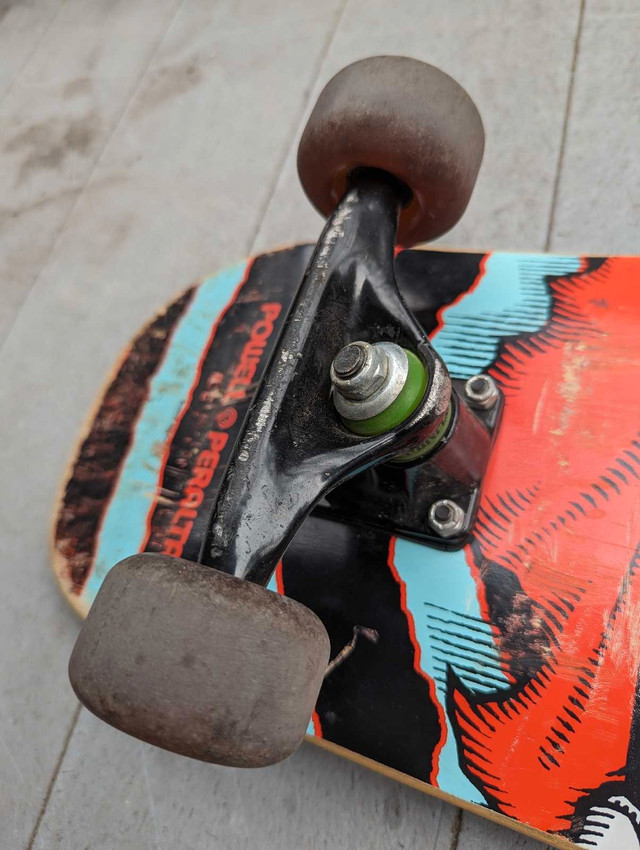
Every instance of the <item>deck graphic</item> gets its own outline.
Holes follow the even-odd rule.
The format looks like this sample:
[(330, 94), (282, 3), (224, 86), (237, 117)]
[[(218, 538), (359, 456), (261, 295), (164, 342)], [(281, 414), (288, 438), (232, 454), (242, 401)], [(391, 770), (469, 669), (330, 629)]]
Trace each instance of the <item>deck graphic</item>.
[[(309, 732), (439, 788), (450, 794), (586, 848), (640, 850), (640, 714), (637, 677), (640, 666), (640, 352), (640, 259), (406, 251), (396, 257), (399, 286), (455, 378), (488, 371), (505, 392), (505, 408), (472, 542), (460, 552), (441, 552), (367, 528), (352, 528), (315, 515), (306, 521), (285, 555), (276, 586), (315, 610), (327, 625), (334, 657), (349, 644), (353, 649), (325, 680)], [(54, 542), (54, 566), (64, 593), (85, 614), (110, 564), (137, 548), (196, 558), (212, 504), (243, 419), (312, 249), (302, 246), (255, 259), (188, 291), (141, 332), (119, 365), (78, 448), (61, 502)]]

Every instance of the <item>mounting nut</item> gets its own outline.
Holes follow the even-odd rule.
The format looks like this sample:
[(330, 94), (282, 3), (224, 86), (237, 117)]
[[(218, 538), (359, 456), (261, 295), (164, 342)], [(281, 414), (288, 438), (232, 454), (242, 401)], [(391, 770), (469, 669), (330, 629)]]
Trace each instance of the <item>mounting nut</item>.
[(494, 381), (490, 376), (483, 374), (479, 374), (470, 378), (465, 384), (465, 395), (471, 407), (478, 409), (488, 410), (494, 407), (499, 398), (500, 393)]
[(466, 518), (465, 511), (456, 503), (451, 500), (443, 499), (435, 502), (431, 505), (428, 515), (428, 522), (431, 528), (440, 536), (446, 538), (452, 537), (458, 534), (464, 529)]

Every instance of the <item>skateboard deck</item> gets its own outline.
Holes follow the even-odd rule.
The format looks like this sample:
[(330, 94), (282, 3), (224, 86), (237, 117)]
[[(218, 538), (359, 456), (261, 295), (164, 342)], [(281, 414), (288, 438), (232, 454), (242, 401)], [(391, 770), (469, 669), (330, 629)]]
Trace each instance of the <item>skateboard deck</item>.
[[(395, 256), (400, 290), (455, 378), (488, 372), (504, 392), (505, 407), (471, 542), (461, 551), (439, 551), (365, 525), (345, 525), (316, 512), (304, 522), (269, 586), (302, 602), (322, 618), (331, 639), (332, 659), (307, 733), (312, 740), (395, 778), (561, 847), (640, 849), (640, 706), (637, 687), (640, 641), (640, 258), (565, 256), (409, 250)], [(85, 616), (110, 566), (136, 551), (154, 551), (197, 560), (221, 475), (313, 248), (305, 245), (252, 258), (185, 291), (135, 337), (114, 369), (75, 449), (55, 518), (52, 565), (65, 597)]]

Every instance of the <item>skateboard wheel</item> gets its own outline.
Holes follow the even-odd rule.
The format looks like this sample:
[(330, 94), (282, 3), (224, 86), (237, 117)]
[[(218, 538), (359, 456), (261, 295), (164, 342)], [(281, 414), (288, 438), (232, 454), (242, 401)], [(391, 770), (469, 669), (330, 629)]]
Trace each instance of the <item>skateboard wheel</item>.
[(304, 736), (325, 673), (329, 655), (329, 638), (323, 625), (314, 613), (295, 601), (209, 567), (169, 556), (144, 554), (124, 559), (109, 572), (92, 606), (73, 651), (69, 666), (70, 681), (79, 699), (92, 712), (110, 724), (151, 744), (200, 760), (241, 767), (258, 767), (276, 763), (294, 752)]
[(332, 78), (321, 93), (304, 130), (298, 149), (298, 172), (301, 183), (310, 200), (324, 216), (329, 216), (344, 195), (349, 174), (359, 167), (377, 168), (390, 173), (409, 187), (412, 193), (411, 201), (401, 210), (398, 228), (398, 242), (404, 246), (435, 239), (455, 225), (467, 206), (476, 180), (484, 149), (484, 131), (479, 113), (466, 91), (443, 71), (420, 61), (401, 56), (380, 56), (362, 60), (349, 65)]

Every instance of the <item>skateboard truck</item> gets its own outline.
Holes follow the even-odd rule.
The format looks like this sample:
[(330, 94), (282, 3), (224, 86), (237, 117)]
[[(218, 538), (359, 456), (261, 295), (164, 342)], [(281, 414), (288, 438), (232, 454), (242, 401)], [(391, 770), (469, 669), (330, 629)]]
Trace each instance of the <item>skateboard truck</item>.
[(116, 565), (104, 580), (69, 661), (71, 682), (79, 698), (95, 714), (126, 732), (170, 750), (207, 761), (246, 767), (275, 763), (290, 754), (303, 739), (329, 659), (329, 638), (320, 620), (303, 605), (265, 589), (294, 534), (312, 509), (348, 522), (361, 522), (439, 546), (460, 547), (469, 535), (500, 409), (500, 393), (488, 376), (479, 376), (466, 383), (453, 381), (400, 294), (394, 278), (394, 247), (437, 237), (455, 224), (467, 205), (480, 164), (484, 140), (481, 120), (470, 98), (451, 78), (429, 65), (399, 57), (379, 57), (350, 65), (327, 84), (311, 116), (299, 146), (298, 167), (302, 184), (315, 206), (329, 215), (225, 471), (198, 564), (156, 553), (135, 554)]
[[(477, 375), (465, 382), (452, 380), (450, 407), (439, 426), (413, 449), (398, 453), (387, 464), (369, 468), (343, 484), (323, 499), (314, 512), (342, 521), (370, 525), (442, 548), (453, 549), (463, 546), (471, 533), (481, 486), (502, 406), (502, 395), (489, 375)], [(372, 345), (359, 341), (345, 346), (334, 359), (331, 370), (334, 404), (346, 427), (358, 434), (382, 433), (403, 421), (410, 406), (414, 410), (423, 396), (426, 380), (422, 365), (416, 356), (393, 343), (382, 342)], [(342, 375), (336, 372), (336, 365), (351, 369), (353, 374)], [(385, 358), (388, 362), (386, 377), (383, 373)]]

